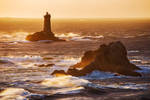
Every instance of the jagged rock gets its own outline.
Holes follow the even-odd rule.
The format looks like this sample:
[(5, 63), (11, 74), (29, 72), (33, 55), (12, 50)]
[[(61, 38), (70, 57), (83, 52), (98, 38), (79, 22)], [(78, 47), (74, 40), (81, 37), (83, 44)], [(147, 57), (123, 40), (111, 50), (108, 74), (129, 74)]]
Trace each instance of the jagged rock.
[(83, 68), (88, 65), (92, 62), (93, 62), (96, 56), (97, 51), (88, 51), (84, 53), (84, 55), (81, 60), (81, 63), (79, 63), (75, 65), (71, 66), (71, 68)]
[[(141, 74), (137, 72), (134, 71), (137, 70), (141, 70), (137, 66), (131, 63), (130, 62), (127, 57), (127, 51), (124, 45), (119, 41), (115, 42), (113, 42), (107, 45), (104, 44), (100, 46), (100, 48), (94, 51), (90, 51), (86, 52), (81, 61), (81, 62), (73, 66), (68, 70), (67, 74), (69, 74), (75, 76), (83, 76), (90, 73), (95, 70), (103, 71), (107, 72), (111, 72), (120, 74), (130, 76), (141, 76)], [(83, 68), (82, 70), (78, 70), (75, 68)]]

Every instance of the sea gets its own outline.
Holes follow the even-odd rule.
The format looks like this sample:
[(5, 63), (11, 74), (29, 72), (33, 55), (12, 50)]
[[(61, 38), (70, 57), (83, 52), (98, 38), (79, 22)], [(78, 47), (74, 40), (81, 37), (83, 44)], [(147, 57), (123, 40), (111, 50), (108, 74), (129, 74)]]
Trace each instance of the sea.
[[(146, 48), (148, 43), (142, 42), (140, 44), (136, 44), (136, 37), (149, 36), (150, 34), (150, 19), (107, 19), (109, 18), (101, 19), (89, 19), (85, 18), (77, 19), (52, 19), (52, 30), (56, 36), (62, 39), (66, 40), (66, 42), (57, 42), (45, 40), (41, 41), (33, 42), (28, 41), (25, 39), (27, 35), (43, 30), (43, 19), (17, 18), (0, 18), (0, 82), (0, 100), (30, 100), (34, 97), (41, 98), (38, 100), (46, 100), (44, 99), (46, 96), (61, 95), (69, 95), (83, 93), (81, 92), (86, 91), (85, 87), (89, 87), (93, 88), (102, 89), (108, 88), (128, 90), (145, 90), (150, 89), (150, 56), (145, 53), (150, 51), (150, 50)], [(112, 39), (117, 40), (122, 39), (127, 42), (129, 38), (131, 44), (135, 42), (135, 48), (129, 47), (127, 47), (128, 53), (128, 57), (131, 63), (135, 64), (143, 70), (138, 70), (136, 71), (142, 74), (142, 77), (135, 77), (120, 75), (116, 75), (116, 73), (104, 72), (96, 70), (86, 76), (76, 77), (69, 75), (50, 75), (56, 70), (62, 70), (67, 71), (69, 67), (80, 62), (83, 55), (85, 51), (91, 50), (95, 50), (102, 44)], [(140, 45), (147, 45), (142, 48), (136, 48)], [(76, 100), (75, 98), (70, 100)], [(106, 39), (109, 38), (109, 40)]]

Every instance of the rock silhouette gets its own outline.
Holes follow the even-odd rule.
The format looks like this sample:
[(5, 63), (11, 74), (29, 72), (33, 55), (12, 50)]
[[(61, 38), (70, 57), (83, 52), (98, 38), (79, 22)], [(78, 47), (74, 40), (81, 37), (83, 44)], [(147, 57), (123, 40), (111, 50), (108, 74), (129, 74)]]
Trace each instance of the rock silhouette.
[(57, 37), (56, 38), (54, 34), (51, 30), (51, 15), (47, 12), (45, 16), (44, 17), (44, 27), (43, 31), (34, 33), (35, 34), (29, 35), (28, 36), (27, 35), (26, 40), (33, 41), (47, 40), (58, 41), (65, 41), (63, 40), (62, 40)]
[(63, 70), (55, 70), (52, 74), (52, 75), (59, 74), (59, 73), (62, 74), (69, 75)]
[[(105, 44), (101, 45), (98, 49), (94, 51), (90, 51), (86, 52), (82, 58), (81, 62), (73, 66), (68, 70), (66, 74), (72, 75), (75, 76), (85, 76), (85, 75), (90, 73), (95, 70), (103, 71), (108, 72), (117, 73), (122, 75), (133, 76), (141, 76), (141, 74), (137, 72), (134, 71), (136, 70), (140, 70), (140, 68), (135, 65), (131, 63), (130, 62), (127, 57), (127, 51), (124, 45), (119, 41), (115, 42), (113, 42), (107, 45)], [(78, 70), (75, 68), (82, 68), (82, 70)]]

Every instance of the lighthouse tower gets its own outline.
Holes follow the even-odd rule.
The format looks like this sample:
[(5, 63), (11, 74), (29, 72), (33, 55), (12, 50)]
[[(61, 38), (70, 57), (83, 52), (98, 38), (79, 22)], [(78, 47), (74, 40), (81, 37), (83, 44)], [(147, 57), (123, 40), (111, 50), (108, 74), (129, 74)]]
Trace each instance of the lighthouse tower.
[(33, 34), (27, 36), (26, 39), (26, 40), (33, 41), (45, 40), (60, 41), (65, 41), (63, 40), (62, 40), (57, 37), (55, 37), (55, 35), (51, 30), (51, 16), (47, 11), (46, 14), (44, 17), (44, 26), (42, 31), (40, 32), (36, 32)]
[(46, 14), (44, 17), (44, 32), (51, 32), (51, 16), (47, 11)]

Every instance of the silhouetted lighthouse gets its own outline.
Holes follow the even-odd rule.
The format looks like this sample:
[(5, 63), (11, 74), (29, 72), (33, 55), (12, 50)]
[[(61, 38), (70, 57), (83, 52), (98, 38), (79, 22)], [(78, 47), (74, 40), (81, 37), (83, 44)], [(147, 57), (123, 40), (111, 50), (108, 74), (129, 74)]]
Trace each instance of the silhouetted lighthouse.
[(47, 11), (46, 14), (44, 17), (44, 32), (51, 32), (51, 16)]
[(54, 34), (51, 30), (51, 16), (47, 11), (46, 14), (44, 17), (44, 26), (42, 31), (40, 32), (36, 32), (33, 34), (27, 36), (26, 39), (26, 40), (33, 41), (47, 40), (58, 41), (65, 41), (63, 40), (62, 40), (57, 37), (56, 38)]

